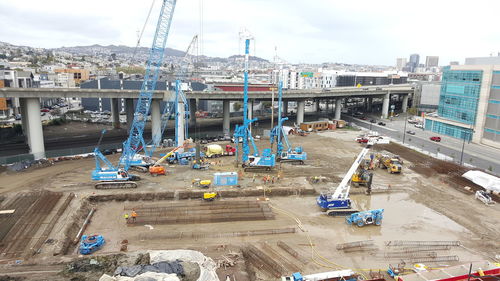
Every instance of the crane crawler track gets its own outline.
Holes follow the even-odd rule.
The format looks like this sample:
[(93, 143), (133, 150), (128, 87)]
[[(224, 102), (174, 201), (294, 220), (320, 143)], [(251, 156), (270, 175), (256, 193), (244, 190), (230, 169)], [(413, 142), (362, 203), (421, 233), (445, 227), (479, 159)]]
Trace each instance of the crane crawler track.
[(94, 185), (95, 189), (122, 189), (137, 188), (137, 183), (133, 181), (111, 181), (107, 182), (99, 182)]

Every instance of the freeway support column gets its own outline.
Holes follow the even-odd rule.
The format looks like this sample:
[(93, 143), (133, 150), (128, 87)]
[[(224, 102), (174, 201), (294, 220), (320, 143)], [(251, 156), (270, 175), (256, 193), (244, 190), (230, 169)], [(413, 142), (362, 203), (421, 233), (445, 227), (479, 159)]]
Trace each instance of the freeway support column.
[(370, 112), (372, 111), (372, 108), (373, 98), (371, 97), (368, 98), (367, 107), (367, 111)]
[(189, 99), (189, 111), (190, 109), (189, 115), (190, 113), (189, 120), (189, 126), (194, 128), (195, 126), (196, 128), (196, 121), (197, 103), (197, 99)]
[(19, 98), (19, 107), (21, 115), (21, 119), (22, 127), (23, 134), (25, 138), (25, 142), (30, 146), (29, 131), (29, 125), (27, 121), (27, 115), (26, 102), (24, 98)]
[(40, 102), (39, 98), (25, 98), (24, 102), (26, 111), (21, 114), (26, 115), (25, 121), (26, 120), (28, 131), (28, 136), (30, 149), (30, 153), (34, 155), (34, 159), (40, 159), (45, 157), (45, 153), (44, 144), (43, 134), (40, 111)]
[[(184, 144), (185, 138), (185, 117), (184, 119), (185, 113), (185, 108), (184, 103), (181, 98), (176, 106), (178, 106), (177, 111), (178, 114), (177, 119), (176, 137), (175, 142), (176, 140), (176, 146), (180, 146), (180, 145)], [(182, 147), (179, 151), (179, 152), (183, 152), (183, 151)]]
[(160, 104), (160, 100), (154, 98), (151, 102), (151, 116), (152, 132), (151, 130), (152, 138), (154, 143), (159, 143), (161, 140), (161, 115)]
[(382, 113), (382, 118), (388, 118), (389, 109), (390, 97), (390, 92), (386, 94), (385, 94), (383, 98)]
[(230, 100), (223, 100), (223, 134), (226, 135), (230, 135)]
[(128, 134), (130, 132), (134, 117), (134, 111), (135, 113), (134, 105), (134, 101), (132, 98), (128, 98), (126, 99), (125, 100), (125, 108), (126, 114), (127, 130)]
[(402, 106), (402, 111), (403, 113), (407, 112), (408, 103), (409, 95), (403, 95)]
[(298, 127), (299, 126), (304, 122), (304, 118), (305, 104), (305, 100), (298, 100), (297, 103), (297, 119), (296, 119)]
[(119, 107), (119, 103), (117, 98), (110, 98), (111, 112), (112, 121), (112, 125), (114, 129), (119, 129), (120, 127), (120, 122)]
[(282, 112), (283, 116), (287, 116), (288, 112), (288, 100), (283, 100), (282, 102), (283, 110)]
[(337, 98), (335, 101), (335, 111), (334, 120), (340, 120), (341, 118), (342, 99), (343, 98)]

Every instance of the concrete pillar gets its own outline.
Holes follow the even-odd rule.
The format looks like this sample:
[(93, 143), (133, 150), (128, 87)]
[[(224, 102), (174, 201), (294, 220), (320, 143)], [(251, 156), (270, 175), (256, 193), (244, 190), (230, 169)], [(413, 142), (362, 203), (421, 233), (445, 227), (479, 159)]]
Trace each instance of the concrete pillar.
[(384, 95), (383, 101), (382, 112), (382, 118), (388, 118), (389, 109), (390, 97), (390, 93), (386, 93), (388, 94)]
[[(185, 111), (185, 107), (184, 103), (181, 98), (176, 106), (178, 107), (177, 112), (178, 116), (177, 121), (177, 126), (176, 131), (177, 137), (175, 141), (176, 141), (176, 146), (182, 145), (184, 143), (185, 139), (185, 117), (184, 119)], [(183, 152), (183, 148), (179, 149), (179, 152)]]
[(27, 114), (26, 103), (24, 98), (20, 98), (19, 101), (20, 105), (20, 109), (22, 128), (23, 134), (25, 138), (25, 142), (30, 146), (29, 132), (29, 125), (27, 121)]
[(127, 130), (129, 133), (133, 122), (135, 109), (134, 106), (134, 102), (132, 98), (129, 98), (125, 99), (125, 107), (127, 126)]
[(288, 114), (288, 102), (287, 100), (283, 100), (282, 103), (283, 103), (282, 106), (283, 106), (282, 109), (282, 114), (285, 116), (289, 115)]
[(251, 99), (249, 99), (247, 103), (247, 106), (248, 110), (247, 115), (249, 120), (253, 118), (253, 100)]
[(28, 131), (30, 149), (30, 153), (34, 155), (34, 159), (40, 159), (45, 157), (44, 141), (43, 137), (43, 133), (41, 120), (40, 109), (40, 102), (39, 98), (25, 98), (25, 104), (26, 112), (22, 114), (26, 116), (25, 120), (26, 120), (29, 132)]
[(372, 111), (373, 98), (371, 97), (368, 98), (367, 107), (367, 111), (370, 112)]
[(116, 98), (110, 98), (111, 111), (112, 123), (114, 129), (119, 129), (120, 127), (119, 105), (118, 99)]
[(334, 119), (336, 120), (340, 120), (341, 118), (342, 99), (343, 98), (337, 98), (335, 101), (335, 112)]
[(160, 104), (160, 100), (156, 99), (153, 99), (151, 103), (151, 114), (152, 134), (152, 139), (154, 143), (158, 143), (160, 142), (162, 137), (161, 134), (161, 115)]
[(297, 115), (296, 122), (297, 120), (297, 125), (299, 125), (304, 122), (304, 118), (305, 104), (305, 100), (300, 100), (298, 101), (297, 102)]
[(189, 126), (191, 127), (195, 127), (196, 125), (196, 118), (197, 104), (197, 100), (195, 99), (189, 99), (189, 108), (190, 112), (189, 121)]
[(315, 101), (314, 104), (315, 108), (314, 109), (315, 112), (320, 112), (320, 101), (319, 99)]
[(408, 102), (409, 99), (409, 95), (403, 95), (402, 106), (402, 111), (403, 113), (407, 112)]
[(230, 100), (223, 100), (223, 134), (225, 135), (229, 135), (230, 133)]

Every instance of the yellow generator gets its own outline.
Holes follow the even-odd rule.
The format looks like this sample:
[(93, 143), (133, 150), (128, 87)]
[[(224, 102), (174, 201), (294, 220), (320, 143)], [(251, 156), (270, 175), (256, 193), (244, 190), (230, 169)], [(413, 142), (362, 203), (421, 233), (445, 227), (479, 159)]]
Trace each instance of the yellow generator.
[(402, 171), (402, 164), (399, 158), (395, 157), (392, 157), (388, 155), (382, 155), (378, 157), (378, 164), (379, 168), (385, 168), (390, 173), (401, 173)]
[(205, 192), (203, 195), (203, 200), (208, 201), (212, 201), (216, 199), (217, 195), (217, 193), (213, 192)]
[(193, 187), (204, 188), (210, 188), (211, 184), (211, 180), (207, 180), (195, 179), (193, 180), (192, 181), (192, 185)]

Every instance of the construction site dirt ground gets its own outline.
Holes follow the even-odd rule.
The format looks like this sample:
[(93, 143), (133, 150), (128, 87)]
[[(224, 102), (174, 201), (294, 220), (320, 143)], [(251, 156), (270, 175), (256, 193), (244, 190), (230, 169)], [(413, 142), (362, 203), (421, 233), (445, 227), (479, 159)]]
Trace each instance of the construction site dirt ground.
[[(281, 170), (263, 173), (245, 172), (239, 187), (220, 187), (207, 189), (211, 191), (238, 190), (243, 196), (247, 190), (258, 190), (257, 195), (237, 198), (219, 198), (223, 201), (255, 200), (259, 197), (267, 196), (275, 219), (181, 224), (126, 224), (123, 214), (138, 206), (158, 208), (172, 204), (199, 204), (200, 198), (177, 200), (178, 193), (199, 190), (191, 186), (192, 179), (213, 179), (213, 173), (219, 171), (236, 171), (234, 157), (215, 158), (209, 171), (192, 170), (189, 166), (167, 166), (168, 176), (151, 177), (143, 173), (137, 189), (117, 190), (95, 190), (89, 176), (95, 164), (93, 158), (57, 162), (48, 167), (15, 172), (5, 171), (0, 174), (0, 195), (6, 197), (0, 210), (18, 193), (41, 189), (66, 194), (73, 193), (77, 196), (58, 220), (48, 238), (56, 242), (43, 244), (40, 253), (25, 262), (31, 264), (49, 264), (61, 261), (61, 257), (52, 257), (59, 241), (66, 239), (64, 231), (84, 205), (94, 206), (97, 210), (84, 234), (102, 234), (106, 240), (105, 246), (95, 254), (119, 253), (123, 240), (128, 240), (128, 252), (162, 249), (191, 249), (200, 251), (216, 260), (229, 251), (239, 251), (250, 243), (271, 256), (279, 254), (306, 274), (331, 270), (343, 267), (355, 269), (387, 269), (388, 264), (397, 264), (401, 258), (386, 254), (394, 251), (394, 247), (384, 245), (384, 241), (401, 240), (460, 240), (463, 246), (443, 251), (436, 251), (438, 256), (457, 256), (463, 262), (485, 259), (493, 260), (500, 252), (500, 205), (487, 206), (474, 198), (473, 194), (459, 191), (464, 187), (450, 186), (449, 173), (424, 174), (420, 166), (426, 163), (413, 163), (402, 155), (404, 162), (402, 174), (389, 174), (386, 170), (375, 169), (372, 195), (365, 195), (363, 187), (352, 187), (351, 198), (359, 210), (385, 209), (382, 226), (369, 225), (361, 228), (347, 225), (344, 218), (328, 217), (316, 205), (316, 196), (310, 192), (300, 192), (287, 196), (274, 196), (280, 189), (313, 190), (318, 194), (337, 185), (363, 147), (354, 141), (360, 131), (338, 130), (311, 134), (305, 137), (293, 136), (289, 139), (294, 146), (301, 145), (308, 154), (306, 165), (281, 164)], [(88, 202), (89, 196), (153, 193), (176, 192), (173, 200), (156, 200)], [(240, 269), (248, 273), (238, 275), (237, 280), (275, 280), (267, 271), (246, 265)], [(373, 240), (374, 245), (364, 250), (344, 252), (336, 248), (337, 244), (364, 240)], [(247, 232), (262, 230), (281, 230), (295, 228), (295, 233), (256, 235), (239, 235)], [(293, 258), (276, 245), (278, 241), (282, 241), (297, 251), (301, 257)], [(314, 185), (308, 180), (314, 176), (323, 176), (327, 180)], [(275, 182), (266, 184), (262, 182), (263, 175), (275, 176)], [(78, 256), (74, 246), (62, 260)], [(432, 266), (451, 265), (460, 263), (450, 261), (428, 264)], [(0, 272), (13, 272), (9, 265), (0, 266)], [(268, 140), (262, 140), (257, 143), (260, 148), (270, 145)], [(117, 154), (108, 158), (115, 164), (119, 158)], [(229, 268), (219, 272), (219, 277), (230, 272)], [(47, 225), (49, 215), (40, 228)], [(312, 260), (312, 250), (316, 251)], [(13, 261), (6, 260), (7, 265)]]

